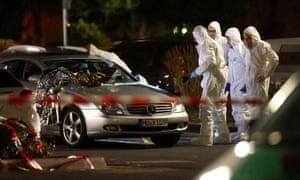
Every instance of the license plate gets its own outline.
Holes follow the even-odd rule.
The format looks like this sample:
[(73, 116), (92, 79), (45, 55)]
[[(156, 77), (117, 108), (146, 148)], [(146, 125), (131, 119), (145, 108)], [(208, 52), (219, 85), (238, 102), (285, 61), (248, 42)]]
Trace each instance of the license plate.
[(168, 126), (168, 120), (166, 119), (141, 119), (143, 120), (139, 120), (139, 123), (140, 127), (163, 127)]

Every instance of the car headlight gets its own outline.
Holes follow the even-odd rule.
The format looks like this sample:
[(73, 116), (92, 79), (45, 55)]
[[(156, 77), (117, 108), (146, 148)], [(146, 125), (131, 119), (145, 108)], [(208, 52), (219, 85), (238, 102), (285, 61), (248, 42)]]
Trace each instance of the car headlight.
[(105, 114), (110, 115), (124, 115), (124, 111), (121, 105), (119, 104), (104, 104), (106, 105), (101, 105), (101, 109), (103, 110)]
[(184, 112), (185, 110), (185, 108), (183, 104), (175, 104), (175, 111), (173, 112), (179, 113), (180, 112)]

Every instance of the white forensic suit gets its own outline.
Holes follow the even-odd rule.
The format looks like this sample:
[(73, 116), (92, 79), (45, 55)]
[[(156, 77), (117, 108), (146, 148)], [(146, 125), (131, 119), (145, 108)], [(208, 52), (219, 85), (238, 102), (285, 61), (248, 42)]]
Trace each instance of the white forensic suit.
[[(191, 78), (194, 78), (198, 76), (202, 75), (201, 88), (202, 86), (202, 93), (201, 98), (205, 99), (208, 98), (218, 98), (223, 95), (223, 91), (225, 83), (225, 72), (227, 71), (225, 61), (223, 57), (222, 51), (215, 41), (210, 38), (205, 27), (199, 25), (194, 28), (193, 35), (195, 40), (198, 44), (196, 47), (198, 54), (198, 59), (199, 65), (191, 74)], [(201, 122), (200, 136), (191, 140), (192, 145), (204, 145), (209, 146), (215, 143), (230, 143), (230, 138), (229, 131), (226, 120), (226, 105), (204, 104), (199, 104), (199, 118)], [(213, 126), (215, 126), (215, 136), (213, 130)]]
[[(221, 26), (219, 22), (217, 21), (213, 21), (209, 23), (208, 28), (208, 33), (211, 38), (214, 39), (221, 48), (221, 49), (223, 52), (224, 58), (226, 62), (226, 65), (228, 65), (227, 58), (228, 60), (228, 51), (227, 40), (222, 34)], [(224, 111), (227, 111), (227, 107), (225, 105), (224, 107)], [(225, 72), (226, 77), (224, 78), (227, 79), (227, 76), (228, 72)]]
[[(244, 78), (246, 67), (246, 59), (251, 57), (249, 51), (242, 42), (240, 33), (238, 29), (233, 26), (226, 31), (225, 36), (229, 39), (230, 43), (228, 43), (228, 70), (229, 68), (226, 86), (224, 91), (225, 93), (230, 92), (231, 99), (236, 100), (240, 100), (244, 99), (244, 94), (240, 91), (245, 85)], [(231, 142), (236, 142), (241, 141), (240, 134), (247, 131), (247, 124), (244, 117), (245, 112), (246, 108), (245, 104), (240, 104), (234, 103), (231, 104), (232, 110), (232, 115), (234, 119), (235, 123), (237, 127), (237, 132), (231, 133)]]
[[(275, 51), (271, 47), (267, 42), (261, 40), (260, 35), (256, 28), (253, 26), (248, 26), (243, 32), (244, 39), (246, 37), (250, 38), (251, 44), (251, 48), (247, 42), (246, 45), (250, 52), (250, 57), (246, 62), (245, 80), (246, 86), (246, 92), (247, 98), (251, 99), (252, 98), (256, 98), (264, 100), (268, 100), (268, 93), (269, 89), (270, 77), (275, 70), (279, 62), (279, 58)], [(258, 105), (251, 105), (247, 106), (248, 108), (246, 115), (247, 120), (255, 119), (258, 114), (262, 108), (262, 106), (257, 104)]]
[(228, 49), (227, 42), (226, 38), (222, 35), (221, 27), (219, 22), (217, 21), (213, 21), (209, 23), (208, 27), (211, 27), (216, 30), (215, 38), (213, 38), (222, 48), (224, 54), (225, 62), (227, 59)]

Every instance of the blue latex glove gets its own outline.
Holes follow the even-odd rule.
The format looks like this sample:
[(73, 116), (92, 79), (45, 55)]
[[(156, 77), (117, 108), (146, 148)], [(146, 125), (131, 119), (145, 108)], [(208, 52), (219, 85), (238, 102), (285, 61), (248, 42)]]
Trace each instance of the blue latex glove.
[(230, 91), (230, 83), (228, 81), (225, 86), (224, 93), (225, 94)]
[(247, 89), (246, 90), (246, 85), (244, 85), (240, 90), (241, 92), (246, 93)]
[(194, 71), (192, 71), (190, 75), (190, 78), (197, 78), (198, 76), (198, 74)]

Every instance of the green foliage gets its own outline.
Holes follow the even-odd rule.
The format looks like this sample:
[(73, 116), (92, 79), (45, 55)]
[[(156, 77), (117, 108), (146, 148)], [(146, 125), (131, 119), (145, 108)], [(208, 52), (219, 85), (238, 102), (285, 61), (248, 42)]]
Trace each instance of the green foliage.
[(105, 34), (99, 30), (98, 26), (94, 23), (89, 23), (83, 20), (84, 19), (79, 19), (79, 21), (71, 26), (70, 33), (70, 44), (74, 45), (83, 46), (90, 44), (93, 44), (98, 47), (105, 48), (110, 47), (111, 43), (111, 41), (109, 37)]
[(129, 11), (135, 9), (139, 4), (139, 0), (108, 0), (100, 2), (99, 0), (98, 1), (100, 6), (99, 7), (100, 12), (104, 13), (106, 16), (113, 15), (118, 15), (122, 14), (119, 12)]

